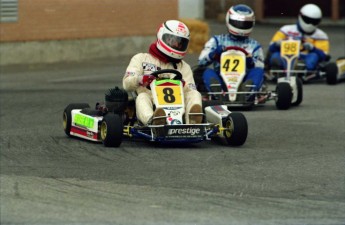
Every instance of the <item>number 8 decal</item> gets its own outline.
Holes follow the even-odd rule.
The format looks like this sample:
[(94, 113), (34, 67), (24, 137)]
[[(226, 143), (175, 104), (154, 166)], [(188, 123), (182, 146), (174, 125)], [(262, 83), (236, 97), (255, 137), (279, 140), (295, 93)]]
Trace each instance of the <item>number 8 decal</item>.
[(169, 103), (173, 103), (175, 102), (175, 98), (174, 94), (173, 96), (174, 92), (172, 88), (165, 88), (163, 89), (164, 97), (165, 102)]

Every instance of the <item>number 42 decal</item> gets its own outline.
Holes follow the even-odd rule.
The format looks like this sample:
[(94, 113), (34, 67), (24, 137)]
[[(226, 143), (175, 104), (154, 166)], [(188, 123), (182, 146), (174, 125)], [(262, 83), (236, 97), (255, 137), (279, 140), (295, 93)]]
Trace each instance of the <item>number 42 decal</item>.
[(236, 55), (226, 55), (222, 57), (221, 62), (221, 70), (223, 74), (232, 73), (238, 73), (240, 74), (245, 71), (244, 68), (244, 60), (242, 56)]

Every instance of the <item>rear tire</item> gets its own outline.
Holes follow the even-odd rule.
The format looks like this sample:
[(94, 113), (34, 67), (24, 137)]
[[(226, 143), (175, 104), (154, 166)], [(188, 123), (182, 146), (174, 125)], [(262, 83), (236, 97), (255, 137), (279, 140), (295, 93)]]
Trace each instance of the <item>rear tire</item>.
[(276, 89), (277, 96), (276, 103), (276, 107), (281, 110), (288, 110), (291, 105), (292, 96), (292, 92), (290, 84), (285, 82), (280, 82), (282, 83), (278, 83)]
[(240, 146), (244, 144), (247, 138), (248, 132), (248, 126), (247, 121), (245, 117), (242, 113), (238, 112), (233, 112), (232, 114), (231, 112), (223, 122), (223, 127), (227, 129), (223, 133), (228, 145), (233, 146)]
[(71, 111), (75, 109), (79, 109), (90, 108), (90, 105), (87, 103), (71, 103), (73, 104), (69, 104), (64, 110), (63, 115), (63, 127), (66, 134), (66, 135), (70, 137), (71, 123), (72, 120)]
[(100, 135), (102, 142), (103, 143), (105, 147), (119, 147), (122, 142), (123, 134), (123, 122), (119, 114), (107, 113), (103, 118), (100, 128)]
[(338, 68), (336, 64), (334, 63), (330, 63), (326, 65), (324, 69), (326, 76), (326, 80), (329, 85), (333, 85), (337, 84), (338, 80), (337, 81), (338, 72)]

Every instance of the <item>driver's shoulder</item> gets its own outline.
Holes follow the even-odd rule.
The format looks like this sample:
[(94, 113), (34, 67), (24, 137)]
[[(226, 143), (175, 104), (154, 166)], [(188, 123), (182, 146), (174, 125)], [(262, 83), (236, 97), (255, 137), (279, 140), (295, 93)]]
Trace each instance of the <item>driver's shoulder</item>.
[(152, 58), (152, 55), (148, 53), (138, 53), (136, 54), (131, 58), (142, 59)]

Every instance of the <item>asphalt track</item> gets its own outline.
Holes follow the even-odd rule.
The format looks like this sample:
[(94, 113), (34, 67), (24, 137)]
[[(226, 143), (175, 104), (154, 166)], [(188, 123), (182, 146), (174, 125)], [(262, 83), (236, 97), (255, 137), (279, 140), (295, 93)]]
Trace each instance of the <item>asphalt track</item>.
[[(98, 101), (102, 101), (106, 90), (120, 84), (129, 57), (116, 58), (77, 63), (64, 63), (45, 65), (24, 65), (1, 67), (0, 91), (0, 150), (1, 224), (153, 224), (214, 225), (227, 224), (254, 225), (269, 224), (276, 225), (285, 224), (336, 225), (345, 224), (345, 100), (345, 82), (330, 87), (324, 81), (304, 85), (304, 99), (301, 105), (285, 111), (278, 111), (272, 101), (263, 106), (244, 113), (248, 121), (249, 133), (246, 143), (240, 147), (230, 147), (218, 142), (206, 142), (185, 146), (157, 146), (143, 141), (125, 140), (119, 148), (105, 148), (100, 144), (67, 137), (62, 129), (62, 111), (68, 103), (86, 102), (93, 106)], [(344, 55), (345, 43), (344, 31), (337, 27), (324, 27), (331, 37), (333, 58)], [(267, 46), (275, 27), (258, 25), (253, 35)], [(196, 63), (196, 54), (185, 58), (192, 66)], [(216, 24), (212, 33), (224, 27)], [(270, 84), (269, 88), (274, 88), (274, 84)]]

